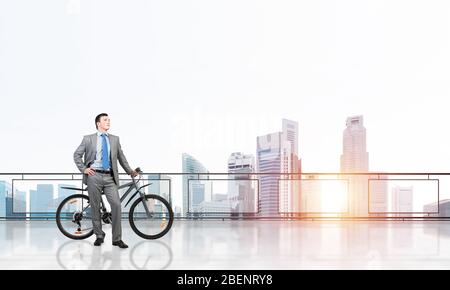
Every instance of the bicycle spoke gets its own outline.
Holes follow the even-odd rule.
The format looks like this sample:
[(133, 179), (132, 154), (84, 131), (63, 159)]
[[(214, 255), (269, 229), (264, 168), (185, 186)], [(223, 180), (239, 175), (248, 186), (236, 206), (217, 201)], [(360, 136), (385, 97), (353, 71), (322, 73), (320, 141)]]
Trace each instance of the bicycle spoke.
[(171, 219), (173, 218), (173, 214), (167, 203), (163, 201), (163, 199), (155, 196), (154, 198), (148, 197), (144, 200), (140, 199), (133, 204), (133, 208), (130, 212), (130, 222), (134, 231), (142, 237), (149, 239), (157, 238), (165, 234), (171, 226)]
[(74, 195), (69, 197), (58, 207), (57, 218), (57, 223), (58, 227), (64, 235), (74, 239), (82, 239), (92, 235), (92, 219), (89, 206), (88, 197), (81, 195)]

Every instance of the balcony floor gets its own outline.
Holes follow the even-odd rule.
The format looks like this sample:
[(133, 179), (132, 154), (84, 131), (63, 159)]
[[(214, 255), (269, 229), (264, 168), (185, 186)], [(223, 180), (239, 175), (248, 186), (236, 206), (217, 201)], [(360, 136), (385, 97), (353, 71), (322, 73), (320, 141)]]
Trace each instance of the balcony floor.
[(54, 221), (0, 221), (0, 269), (196, 269), (450, 269), (450, 223), (442, 221), (238, 221), (186, 221), (176, 220), (169, 234), (157, 241), (142, 240), (129, 227), (128, 222), (123, 220), (123, 240), (129, 244), (130, 248), (123, 250), (111, 245), (111, 226), (105, 226), (106, 237), (105, 242), (101, 247), (93, 247), (94, 237), (80, 241), (69, 240), (59, 232)]

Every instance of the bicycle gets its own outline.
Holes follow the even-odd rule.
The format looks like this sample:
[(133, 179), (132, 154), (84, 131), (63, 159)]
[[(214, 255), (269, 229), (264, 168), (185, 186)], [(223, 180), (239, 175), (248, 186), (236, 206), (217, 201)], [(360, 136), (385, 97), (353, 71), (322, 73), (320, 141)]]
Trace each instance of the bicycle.
[[(132, 176), (132, 181), (119, 186), (119, 189), (128, 188), (119, 200), (122, 204), (133, 189), (135, 190), (124, 207), (128, 205), (138, 193), (140, 197), (135, 200), (130, 207), (128, 219), (131, 227), (136, 234), (145, 239), (158, 239), (165, 235), (170, 229), (173, 223), (174, 217), (173, 211), (168, 201), (159, 195), (151, 194), (146, 194), (141, 190), (153, 183), (145, 184), (139, 187), (139, 183), (143, 174), (139, 167), (135, 169), (140, 178), (136, 179)], [(85, 239), (93, 235), (92, 216), (92, 211), (89, 196), (85, 194), (73, 194), (64, 199), (60, 204), (56, 212), (56, 222), (59, 230), (66, 236), (72, 239), (77, 240)], [(111, 224), (111, 213), (107, 211), (103, 198), (100, 207), (102, 224)], [(61, 187), (61, 188), (86, 192), (88, 188)]]

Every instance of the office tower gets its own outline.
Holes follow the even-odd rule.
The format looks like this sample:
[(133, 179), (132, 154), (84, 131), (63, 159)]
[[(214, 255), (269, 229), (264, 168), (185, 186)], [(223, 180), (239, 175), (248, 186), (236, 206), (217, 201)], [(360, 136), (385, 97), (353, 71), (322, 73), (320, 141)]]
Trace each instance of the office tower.
[(259, 173), (274, 173), (269, 175), (260, 175), (260, 192), (259, 203), (261, 216), (279, 216), (280, 212), (283, 216), (290, 215), (294, 212), (299, 212), (300, 206), (300, 188), (298, 182), (294, 182), (290, 179), (300, 179), (300, 175), (297, 176), (284, 173), (301, 173), (300, 162), (298, 158), (298, 123), (283, 118), (282, 123), (282, 131), (269, 134), (257, 137), (257, 168)]
[[(369, 156), (366, 147), (366, 130), (363, 123), (363, 116), (353, 116), (346, 119), (346, 128), (343, 133), (343, 153), (341, 156), (341, 172), (346, 173), (367, 173), (369, 170)], [(368, 216), (368, 191), (367, 187), (368, 179), (368, 175), (361, 175), (359, 176), (353, 175), (343, 176), (341, 178), (348, 178), (349, 182), (349, 214), (352, 216)]]
[(35, 190), (30, 190), (30, 207), (31, 217), (48, 217), (50, 213), (55, 213), (56, 209), (53, 205), (53, 184), (38, 184)]
[(298, 137), (299, 133), (298, 128), (298, 122), (286, 119), (282, 119), (282, 128), (283, 138), (290, 143), (291, 146), (290, 151), (291, 155), (289, 160), (290, 162), (291, 173), (301, 173), (301, 160), (299, 159), (298, 144)]
[(205, 201), (205, 184), (197, 183), (191, 183), (190, 194), (190, 198), (189, 202), (190, 202), (189, 208), (196, 212), (196, 210), (200, 204), (201, 202)]
[(369, 189), (370, 193), (369, 200), (369, 211), (371, 216), (386, 216), (386, 213), (389, 211), (388, 206), (388, 175), (373, 175), (369, 177), (372, 179), (369, 182)]
[(256, 188), (254, 188), (254, 181), (248, 179), (252, 179), (252, 173), (254, 173), (255, 167), (255, 163), (254, 156), (250, 154), (244, 154), (240, 152), (233, 152), (228, 159), (228, 174), (230, 172), (228, 184), (228, 199), (230, 202), (232, 216), (255, 214), (257, 211)]
[(26, 203), (26, 192), (15, 189), (13, 195), (9, 194), (6, 195), (6, 218), (9, 219), (22, 219), (27, 217), (26, 210), (27, 212)]
[(289, 161), (291, 145), (288, 141), (284, 140), (282, 132), (278, 132), (257, 137), (257, 167), (259, 173), (266, 173), (259, 176), (260, 182), (260, 192), (259, 205), (261, 217), (275, 217), (279, 216), (279, 211), (284, 212), (288, 204), (289, 185), (283, 182), (279, 183), (279, 179), (284, 177), (281, 173), (286, 173), (290, 171), (290, 163)]
[(0, 181), (0, 217), (6, 217), (6, 200), (8, 194), (9, 196), (11, 192), (11, 188), (9, 184), (5, 181)]
[[(184, 173), (183, 178), (183, 215), (188, 217), (188, 212), (191, 212), (191, 208), (188, 206), (193, 205), (193, 197), (195, 194), (195, 201), (197, 202), (200, 197), (206, 198), (207, 195), (211, 193), (211, 183), (200, 180), (198, 179), (208, 179), (208, 170), (198, 161), (193, 157), (186, 153), (182, 153), (182, 172)], [(193, 195), (193, 191), (196, 193)], [(193, 216), (191, 213), (189, 216)], [(200, 191), (203, 190), (203, 193)]]
[(343, 134), (343, 153), (341, 156), (341, 172), (346, 172), (351, 173), (356, 172), (368, 172), (369, 168), (369, 156), (366, 150), (366, 130), (363, 123), (363, 116), (355, 116), (347, 118), (346, 123), (346, 128)]
[(395, 216), (410, 216), (413, 211), (413, 186), (396, 186), (392, 188), (392, 212), (396, 213)]
[[(291, 144), (289, 160), (290, 166), (289, 173), (298, 173), (298, 175), (288, 175), (283, 179), (290, 179), (297, 180), (301, 179), (301, 161), (299, 157), (298, 146), (298, 140), (299, 132), (298, 127), (298, 122), (286, 119), (282, 119), (282, 130), (283, 138)], [(283, 212), (284, 212), (290, 215), (293, 215), (300, 212), (301, 202), (301, 183), (297, 181), (286, 181), (286, 180), (279, 183), (285, 183), (285, 186), (283, 186), (287, 191), (284, 198), (284, 207)]]

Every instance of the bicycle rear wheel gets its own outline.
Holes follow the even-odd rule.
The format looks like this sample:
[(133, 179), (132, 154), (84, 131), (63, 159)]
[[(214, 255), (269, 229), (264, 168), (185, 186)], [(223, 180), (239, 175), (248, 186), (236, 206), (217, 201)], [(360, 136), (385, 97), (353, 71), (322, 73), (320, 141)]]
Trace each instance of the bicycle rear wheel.
[[(173, 223), (174, 215), (171, 207), (165, 199), (159, 196), (150, 194), (151, 195), (145, 195), (144, 199), (141, 197), (134, 202), (130, 208), (129, 215), (129, 220), (131, 227), (136, 234), (145, 239), (157, 239), (165, 235), (170, 229)], [(145, 208), (144, 201), (149, 211), (148, 214)]]
[(90, 205), (88, 196), (81, 194), (75, 194), (64, 199), (58, 207), (56, 214), (56, 222), (59, 230), (66, 236), (72, 239), (78, 240), (81, 239), (85, 239), (93, 235), (92, 220), (92, 209)]

